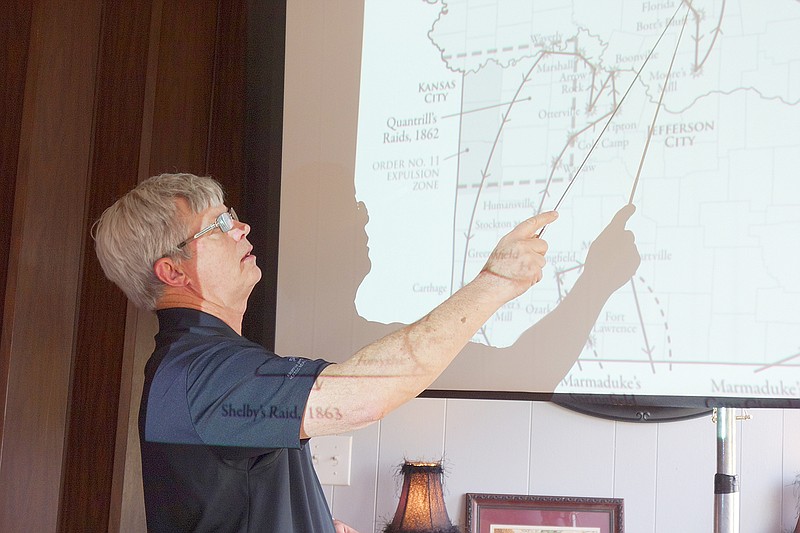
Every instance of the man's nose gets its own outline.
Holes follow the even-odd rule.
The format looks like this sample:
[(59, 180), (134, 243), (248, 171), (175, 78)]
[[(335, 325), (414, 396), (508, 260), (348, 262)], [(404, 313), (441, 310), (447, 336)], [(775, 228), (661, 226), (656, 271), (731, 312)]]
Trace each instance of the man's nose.
[(228, 232), (232, 238), (238, 241), (245, 237), (250, 233), (251, 227), (246, 223), (238, 220), (234, 222), (234, 227)]

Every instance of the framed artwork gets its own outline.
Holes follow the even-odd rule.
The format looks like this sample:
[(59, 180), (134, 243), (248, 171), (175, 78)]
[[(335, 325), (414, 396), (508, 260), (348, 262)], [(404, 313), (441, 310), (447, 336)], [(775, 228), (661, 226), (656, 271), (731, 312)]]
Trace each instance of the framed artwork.
[(466, 519), (467, 533), (624, 533), (623, 507), (623, 498), (601, 498), (468, 493)]

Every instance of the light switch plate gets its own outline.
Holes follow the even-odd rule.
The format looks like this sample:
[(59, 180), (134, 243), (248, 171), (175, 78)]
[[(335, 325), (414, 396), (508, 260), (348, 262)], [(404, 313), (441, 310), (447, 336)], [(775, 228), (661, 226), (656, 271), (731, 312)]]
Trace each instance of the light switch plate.
[(312, 461), (321, 484), (326, 485), (350, 485), (350, 475), (352, 440), (352, 436), (323, 436), (312, 438), (310, 442)]

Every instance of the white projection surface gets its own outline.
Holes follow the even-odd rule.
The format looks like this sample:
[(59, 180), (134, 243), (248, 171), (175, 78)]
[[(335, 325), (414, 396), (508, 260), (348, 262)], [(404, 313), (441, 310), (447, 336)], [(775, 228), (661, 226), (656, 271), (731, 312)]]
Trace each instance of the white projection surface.
[[(569, 361), (550, 386), (556, 393), (798, 399), (800, 388), (800, 2), (793, 0), (737, 1), (475, 0), (366, 0), (364, 10), (354, 198), (366, 208), (370, 268), (353, 296), (358, 316), (371, 323), (411, 323), (477, 275), (498, 239), (524, 218), (554, 208), (574, 178), (559, 207), (560, 219), (545, 230), (548, 263), (543, 281), (496, 313), (473, 339), (474, 347), (443, 376), (446, 387), (496, 390), (491, 372), (512, 375), (511, 390), (542, 392), (542, 384), (525, 376), (536, 374), (505, 354), (527, 350), (545, 361), (562, 352)], [(635, 235), (635, 249), (620, 236), (624, 227)], [(459, 376), (479, 374), (462, 384)]]

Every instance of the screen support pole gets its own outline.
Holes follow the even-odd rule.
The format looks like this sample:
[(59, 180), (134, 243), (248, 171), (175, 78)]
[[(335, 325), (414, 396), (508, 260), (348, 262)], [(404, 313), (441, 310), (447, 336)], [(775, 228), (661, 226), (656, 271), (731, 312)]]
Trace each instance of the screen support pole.
[(739, 533), (739, 482), (736, 472), (736, 417), (732, 409), (728, 408), (715, 408), (717, 470), (714, 481), (714, 533)]

